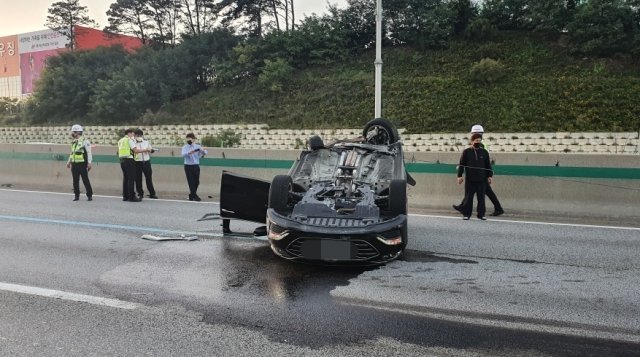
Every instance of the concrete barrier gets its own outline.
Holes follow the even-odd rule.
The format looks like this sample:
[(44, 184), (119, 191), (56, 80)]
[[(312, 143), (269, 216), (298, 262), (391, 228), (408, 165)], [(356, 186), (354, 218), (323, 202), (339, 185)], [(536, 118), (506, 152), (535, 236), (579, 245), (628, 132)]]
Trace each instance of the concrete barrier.
[[(497, 153), (492, 156), (496, 175), (493, 187), (507, 212), (518, 215), (547, 215), (573, 217), (593, 217), (630, 222), (637, 221), (640, 215), (640, 156), (521, 153)], [(0, 144), (0, 186), (18, 189), (47, 190), (72, 193), (71, 171), (65, 166), (69, 150), (68, 145), (36, 144)], [(463, 196), (464, 187), (455, 183), (455, 167), (459, 157), (459, 153), (415, 153), (406, 154), (407, 168), (418, 184), (408, 189), (409, 203), (412, 210), (422, 210), (452, 212), (451, 205), (460, 202)], [(221, 171), (228, 170), (268, 180), (277, 174), (285, 173), (299, 154), (298, 150), (209, 149), (209, 154), (201, 163), (201, 177), (200, 196), (218, 199)], [(188, 192), (179, 147), (161, 149), (152, 159), (154, 184), (160, 197), (186, 199)], [(99, 146), (93, 149), (94, 163), (90, 177), (95, 194), (121, 195), (122, 175), (116, 155), (116, 148), (112, 146)], [(488, 213), (493, 209), (488, 201)]]

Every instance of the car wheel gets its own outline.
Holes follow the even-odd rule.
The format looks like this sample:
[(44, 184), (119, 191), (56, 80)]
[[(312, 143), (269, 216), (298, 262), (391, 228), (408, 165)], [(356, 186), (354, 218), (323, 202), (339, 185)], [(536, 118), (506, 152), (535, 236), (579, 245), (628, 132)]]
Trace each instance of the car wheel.
[(367, 143), (375, 145), (389, 145), (395, 143), (399, 141), (399, 135), (397, 130), (395, 126), (387, 119), (378, 118), (370, 121), (364, 126), (363, 131), (363, 136)]
[(388, 205), (388, 210), (395, 216), (402, 214), (407, 214), (407, 196), (406, 192), (407, 188), (407, 184), (405, 180), (399, 179), (392, 179), (389, 186)]
[(277, 211), (286, 209), (289, 199), (289, 193), (291, 188), (292, 182), (291, 176), (287, 175), (278, 175), (273, 178), (271, 183), (269, 191), (268, 204), (268, 208), (271, 208)]
[(324, 144), (322, 139), (320, 136), (314, 135), (315, 136), (311, 136), (308, 140), (308, 146), (311, 151), (316, 150), (324, 147)]

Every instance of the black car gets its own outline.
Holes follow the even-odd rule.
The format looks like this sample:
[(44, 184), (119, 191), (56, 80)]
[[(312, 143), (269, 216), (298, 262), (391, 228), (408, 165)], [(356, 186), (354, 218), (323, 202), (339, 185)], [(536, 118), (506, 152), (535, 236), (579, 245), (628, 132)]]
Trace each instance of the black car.
[(402, 146), (397, 130), (390, 122), (384, 119), (374, 119), (365, 125), (362, 137), (325, 145), (320, 137), (314, 136), (308, 140), (308, 149), (301, 152), (287, 175), (277, 175), (269, 182), (227, 172), (223, 172), (221, 183), (221, 217), (225, 218), (249, 220), (261, 223), (266, 221), (267, 235), (273, 251), (285, 259), (334, 264), (382, 264), (400, 256), (407, 244), (407, 183), (416, 184), (405, 171)]

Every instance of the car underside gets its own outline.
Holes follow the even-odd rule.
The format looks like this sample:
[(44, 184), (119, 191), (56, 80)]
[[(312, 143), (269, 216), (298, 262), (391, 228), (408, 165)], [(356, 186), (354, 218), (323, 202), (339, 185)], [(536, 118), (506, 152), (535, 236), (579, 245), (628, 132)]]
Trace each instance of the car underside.
[(277, 175), (269, 182), (227, 172), (223, 173), (221, 192), (221, 217), (226, 218), (236, 218), (266, 223), (268, 239), (275, 254), (287, 259), (328, 264), (379, 264), (398, 258), (407, 244), (407, 202), (406, 187), (408, 178), (405, 170), (401, 143), (397, 139), (397, 132), (384, 121), (386, 133), (382, 143), (372, 139), (373, 135), (365, 129), (363, 136), (369, 135), (369, 139), (339, 142), (325, 146), (319, 137), (310, 137), (308, 150), (304, 150), (286, 175)]

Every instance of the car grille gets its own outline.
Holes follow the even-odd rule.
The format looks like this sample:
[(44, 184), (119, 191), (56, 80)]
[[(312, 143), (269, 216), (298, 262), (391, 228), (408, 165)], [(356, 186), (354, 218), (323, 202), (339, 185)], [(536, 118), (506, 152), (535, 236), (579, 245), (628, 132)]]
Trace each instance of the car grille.
[[(376, 257), (381, 253), (371, 244), (363, 240), (350, 240), (352, 254), (350, 259), (357, 261), (364, 261), (372, 259)], [(291, 242), (285, 250), (290, 254), (297, 257), (304, 257), (302, 253), (303, 251), (303, 245), (310, 240), (316, 241), (320, 238), (300, 237)]]
[(314, 226), (331, 227), (365, 227), (371, 224), (376, 222), (372, 220), (353, 219), (343, 218), (309, 217), (305, 222), (305, 224)]

